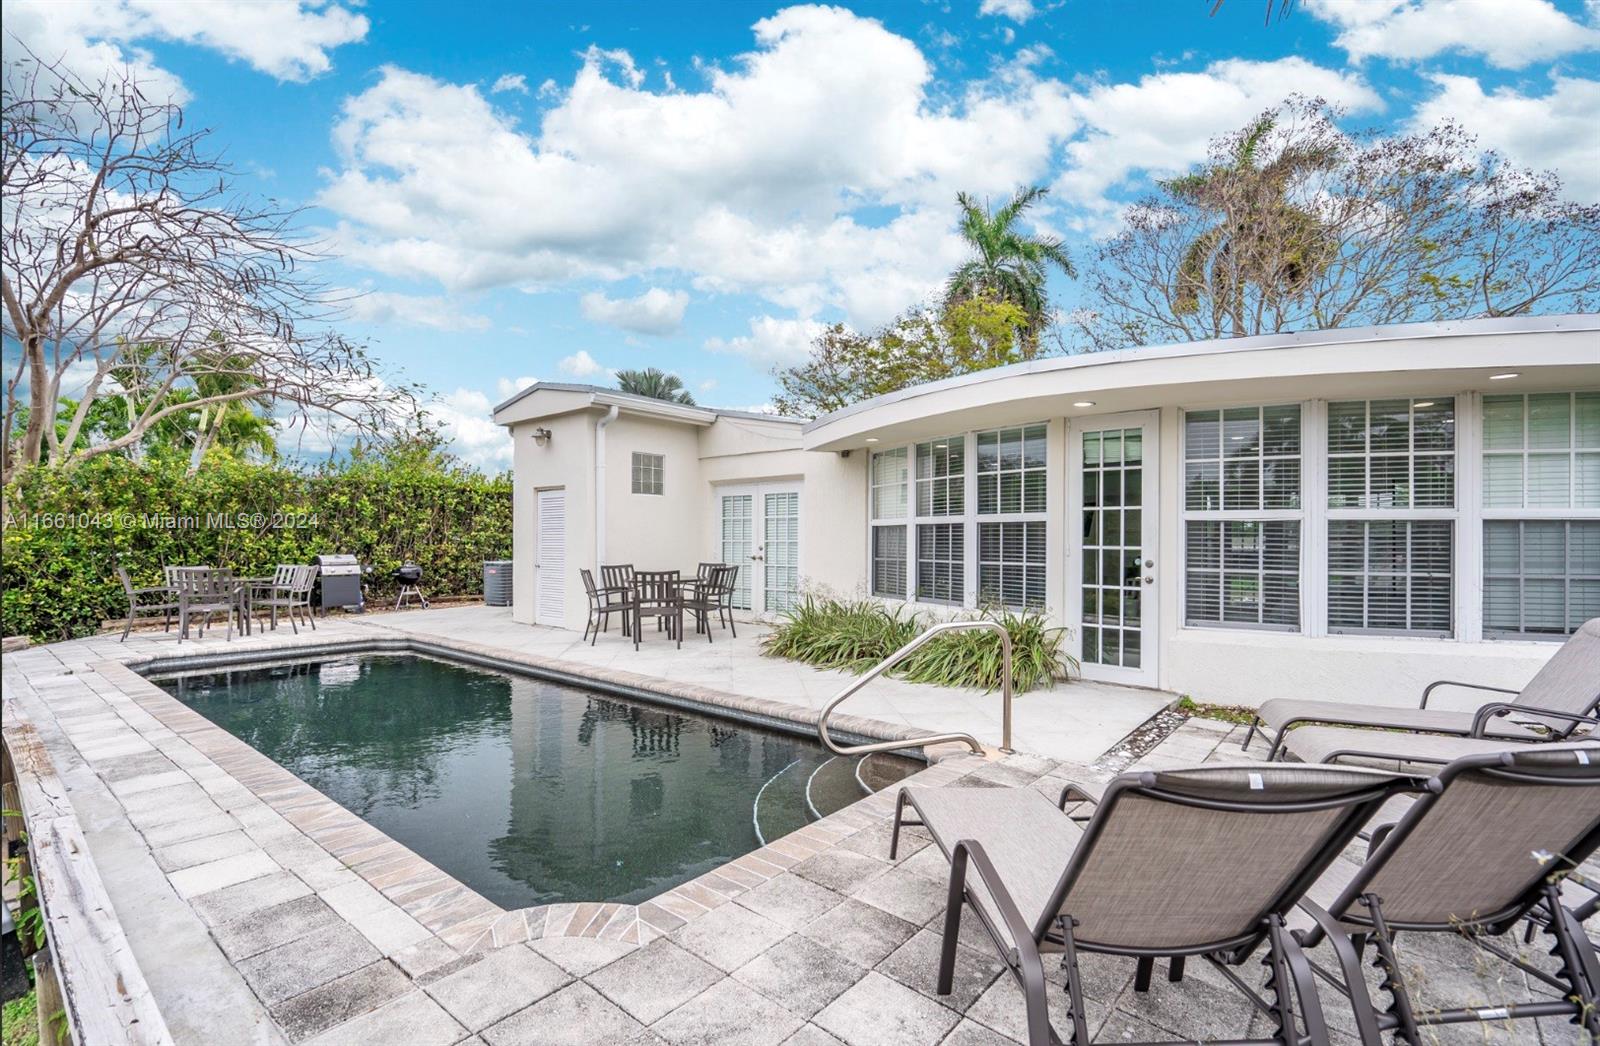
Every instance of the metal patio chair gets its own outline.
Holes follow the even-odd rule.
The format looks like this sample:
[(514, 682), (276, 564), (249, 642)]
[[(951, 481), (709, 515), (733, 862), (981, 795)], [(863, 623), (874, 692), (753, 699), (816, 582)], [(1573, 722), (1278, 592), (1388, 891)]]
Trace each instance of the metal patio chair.
[(179, 642), (187, 638), (190, 620), (196, 616), (200, 618), (199, 635), (201, 639), (212, 615), (219, 612), (226, 614), (227, 627), (226, 640), (231, 641), (235, 616), (239, 618), (243, 630), (244, 607), (241, 587), (230, 570), (207, 568), (179, 568), (174, 575), (177, 585), (178, 604)]
[[(142, 587), (135, 586), (126, 568), (119, 563), (116, 570), (128, 603), (128, 616), (119, 642), (124, 642), (130, 633), (137, 617), (153, 617), (158, 614), (163, 618), (164, 631), (170, 631), (172, 619), (179, 606), (172, 589), (166, 585)], [(158, 602), (148, 602), (148, 597), (158, 595), (162, 597)]]
[[(1186, 957), (1202, 955), (1276, 1025), (1271, 1037), (1250, 1042), (1321, 1046), (1329, 1041), (1310, 966), (1284, 924), (1295, 904), (1388, 797), (1421, 786), (1421, 779), (1364, 769), (1270, 764), (1127, 773), (1112, 781), (1090, 818), (1073, 818), (1032, 788), (905, 788), (900, 791), (890, 852), (895, 857), (902, 824), (923, 824), (952, 863), (937, 985), (939, 995), (951, 993), (962, 909), (975, 913), (1025, 995), (1030, 1046), (1058, 1042), (1050, 1024), (1041, 951), (1062, 951), (1073, 1046), (1089, 1046), (1078, 953), (1095, 952), (1136, 958), (1135, 991), (1148, 991), (1155, 958), (1169, 958), (1169, 981), (1181, 980)], [(1233, 971), (1267, 940), (1265, 998)], [(1094, 802), (1075, 786), (1067, 786), (1058, 804)]]
[[(1476, 737), (1489, 736), (1523, 740), (1564, 736), (1600, 706), (1600, 617), (1584, 623), (1520, 691), (1474, 683), (1439, 680), (1424, 688), (1418, 708), (1280, 698), (1264, 701), (1241, 747), (1247, 749), (1257, 730), (1274, 730), (1268, 758), (1277, 758), (1289, 730), (1303, 723), (1335, 724)], [(1484, 704), (1474, 711), (1458, 711), (1427, 707), (1434, 690), (1451, 686), (1514, 696)]]
[(271, 586), (259, 586), (252, 595), (251, 604), (252, 613), (258, 609), (267, 609), (270, 613), (271, 629), (277, 629), (279, 610), (284, 611), (295, 634), (298, 634), (297, 616), (303, 617), (315, 631), (316, 625), (310, 606), (313, 589), (319, 568), (312, 564), (278, 565)]
[(711, 564), (706, 576), (698, 580), (691, 596), (684, 599), (684, 611), (695, 619), (697, 631), (704, 631), (709, 643), (712, 639), (710, 622), (714, 614), (722, 624), (721, 614), (725, 599), (731, 595), (736, 568), (721, 564)]
[[(602, 564), (600, 568), (601, 576), (600, 593), (615, 595), (630, 601), (634, 601), (634, 569), (632, 564), (622, 564), (606, 565)], [(625, 637), (631, 635), (630, 615), (625, 613), (623, 617), (623, 633)]]
[(626, 637), (628, 616), (636, 604), (631, 590), (619, 588), (601, 588), (596, 585), (592, 572), (585, 568), (580, 568), (580, 574), (588, 601), (588, 610), (584, 638), (595, 644), (601, 631), (608, 631), (610, 614), (619, 614), (623, 616), (624, 633)]
[[(1377, 1046), (1386, 1032), (1402, 1043), (1422, 1044), (1422, 1028), (1473, 1022), (1566, 1017), (1600, 1042), (1600, 960), (1577, 915), (1562, 904), (1561, 879), (1600, 847), (1600, 747), (1579, 743), (1550, 743), (1464, 757), (1445, 767), (1396, 823), (1376, 830), (1367, 859), (1325, 908), (1305, 898), (1299, 907), (1314, 920), (1312, 928), (1294, 934), (1306, 949), (1328, 939), (1340, 970), (1313, 969), (1352, 1004), (1360, 1039), (1367, 1046)], [(1423, 1005), (1399, 961), (1393, 938), (1400, 932), (1465, 934), (1478, 947), (1563, 996), (1445, 1009)], [(1555, 972), (1529, 963), (1488, 939), (1505, 935), (1524, 917), (1548, 938)], [(1379, 1010), (1361, 970), (1362, 954), (1370, 944), (1388, 1005)]]
[(665, 624), (670, 638), (674, 638), (681, 650), (684, 614), (684, 602), (679, 571), (639, 571), (634, 573), (633, 637), (637, 651), (643, 630), (642, 621), (653, 616), (660, 625)]

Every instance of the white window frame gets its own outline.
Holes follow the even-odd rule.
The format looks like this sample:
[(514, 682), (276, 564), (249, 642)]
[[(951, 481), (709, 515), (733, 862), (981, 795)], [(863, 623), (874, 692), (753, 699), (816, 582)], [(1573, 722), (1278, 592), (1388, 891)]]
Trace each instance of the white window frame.
[[(972, 476), (967, 514), (971, 522), (967, 539), (970, 549), (971, 598), (966, 605), (977, 606), (980, 600), (979, 582), (981, 574), (981, 528), (983, 524), (1042, 523), (1045, 527), (1044, 541), (1047, 559), (1040, 565), (1045, 572), (1044, 589), (1040, 603), (1035, 606), (1018, 606), (1011, 609), (1041, 609), (1049, 604), (1050, 576), (1048, 566), (1048, 549), (1051, 538), (1049, 530), (1048, 507), (1049, 458), (1050, 432), (1048, 422), (1041, 421), (1015, 425), (1005, 425), (971, 431), (967, 434)], [(1045, 463), (1039, 470), (1045, 483), (1045, 508), (1032, 512), (1027, 511), (980, 513), (978, 502), (978, 465), (977, 450), (980, 435), (991, 433), (999, 434), (1011, 429), (1024, 432), (1032, 428), (1044, 429)], [(996, 500), (999, 504), (999, 477), (1006, 473), (1000, 469), (996, 474)], [(1026, 485), (1024, 480), (1020, 504), (1026, 505)], [(1025, 468), (1018, 473), (1025, 478), (1029, 470)]]
[[(914, 594), (914, 578), (913, 574), (915, 555), (913, 546), (915, 535), (913, 518), (914, 500), (913, 450), (908, 446), (870, 449), (867, 466), (868, 530), (866, 588), (870, 597), (906, 601)], [(904, 578), (904, 590), (900, 596), (881, 594), (875, 590), (875, 537), (879, 528), (899, 527), (905, 534), (906, 558)], [(902, 480), (905, 508), (900, 515), (879, 516), (876, 511), (878, 491), (894, 485), (875, 482), (874, 461), (878, 455), (903, 453), (905, 476)]]
[[(1181, 630), (1208, 631), (1213, 630), (1267, 632), (1288, 635), (1307, 634), (1312, 602), (1308, 594), (1309, 564), (1316, 562), (1307, 555), (1310, 538), (1309, 505), (1314, 499), (1309, 496), (1312, 468), (1312, 402), (1278, 400), (1230, 403), (1226, 405), (1179, 408), (1177, 423), (1177, 485), (1178, 525), (1176, 539), (1179, 559), (1177, 612), (1178, 626)], [(1250, 522), (1295, 521), (1300, 523), (1299, 556), (1300, 609), (1298, 627), (1269, 624), (1219, 621), (1215, 622), (1191, 623), (1187, 620), (1188, 593), (1187, 534), (1189, 521)], [(1253, 407), (1264, 414), (1266, 407), (1298, 406), (1300, 410), (1300, 492), (1298, 509), (1189, 509), (1187, 495), (1188, 460), (1187, 420), (1190, 412), (1218, 412), (1220, 426), (1226, 410)], [(1325, 502), (1325, 470), (1321, 482)], [(1264, 500), (1265, 485), (1263, 477), (1260, 481)], [(1219, 459), (1219, 493), (1222, 488)]]
[[(665, 496), (665, 455), (660, 453), (632, 451), (630, 463), (630, 492), (635, 495), (650, 496)], [(657, 490), (640, 489), (642, 479), (653, 475)]]
[[(1522, 454), (1524, 461), (1523, 481), (1525, 494), (1527, 481), (1526, 458), (1529, 453), (1529, 397), (1554, 392), (1567, 392), (1575, 399), (1575, 394), (1600, 391), (1586, 388), (1569, 390), (1533, 388), (1502, 392), (1498, 389), (1475, 396), (1476, 438), (1474, 442), (1472, 491), (1477, 509), (1471, 525), (1473, 537), (1473, 558), (1470, 568), (1473, 579), (1474, 640), (1522, 642), (1562, 642), (1565, 635), (1530, 633), (1488, 632), (1484, 611), (1484, 601), (1488, 575), (1483, 539), (1486, 523), (1498, 521), (1531, 522), (1571, 522), (1600, 520), (1600, 507), (1530, 507), (1488, 506), (1483, 500), (1484, 458), (1497, 454)], [(1485, 396), (1516, 395), (1523, 397), (1523, 443), (1520, 451), (1488, 449), (1481, 401)], [(1577, 469), (1569, 466), (1569, 501), (1576, 501)], [(1575, 467), (1577, 454), (1592, 448), (1578, 446), (1575, 433), (1568, 453)]]

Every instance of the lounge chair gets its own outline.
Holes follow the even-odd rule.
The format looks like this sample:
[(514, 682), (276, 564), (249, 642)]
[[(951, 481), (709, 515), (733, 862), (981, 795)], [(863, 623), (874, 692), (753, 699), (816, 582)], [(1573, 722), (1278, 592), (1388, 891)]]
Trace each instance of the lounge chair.
[[(1576, 722), (1591, 715), (1600, 704), (1600, 617), (1585, 622), (1520, 691), (1474, 683), (1446, 680), (1435, 681), (1424, 688), (1418, 708), (1281, 698), (1272, 698), (1262, 704), (1241, 748), (1247, 748), (1258, 729), (1275, 731), (1268, 758), (1278, 757), (1288, 730), (1302, 723), (1370, 726), (1409, 731), (1466, 736), (1488, 736), (1527, 740), (1569, 734)], [(1515, 696), (1486, 704), (1471, 712), (1427, 707), (1435, 690), (1446, 687), (1464, 688)], [(1484, 722), (1484, 711), (1495, 708), (1491, 721)]]
[[(1400, 1042), (1421, 1043), (1420, 1027), (1526, 1018), (1566, 1017), (1600, 1042), (1600, 959), (1574, 913), (1562, 905), (1560, 879), (1600, 847), (1600, 747), (1574, 743), (1551, 743), (1465, 757), (1446, 766), (1395, 825), (1375, 831), (1369, 856), (1326, 908), (1304, 899), (1299, 906), (1315, 923), (1294, 935), (1307, 949), (1329, 939), (1339, 966), (1339, 976), (1318, 967), (1316, 972), (1350, 1000), (1362, 1042), (1374, 1046), (1389, 1032)], [(1399, 963), (1393, 940), (1395, 932), (1467, 934), (1478, 947), (1566, 996), (1450, 1009), (1423, 1008)], [(1505, 934), (1525, 917), (1548, 936), (1555, 972), (1531, 965), (1487, 939)], [(1389, 1003), (1381, 1012), (1373, 1002), (1361, 969), (1361, 954), (1370, 943)]]
[[(1025, 994), (1029, 1043), (1040, 1046), (1056, 1041), (1049, 1020), (1041, 951), (1062, 951), (1074, 1046), (1089, 1046), (1077, 952), (1090, 951), (1136, 958), (1135, 989), (1147, 991), (1155, 957), (1169, 956), (1169, 979), (1179, 980), (1185, 957), (1202, 954), (1277, 1024), (1272, 1037), (1251, 1042), (1302, 1045), (1328, 1042), (1309, 965), (1284, 927), (1286, 914), (1388, 797), (1422, 785), (1419, 779), (1362, 769), (1273, 765), (1225, 766), (1125, 774), (1113, 781), (1083, 827), (1033, 788), (905, 788), (900, 793), (890, 851), (895, 856), (901, 824), (922, 824), (952, 863), (937, 992), (950, 994), (963, 901), (976, 914)], [(1265, 999), (1234, 973), (1264, 939), (1269, 942)], [(1089, 798), (1071, 786), (1062, 794), (1060, 807)]]
[[(1558, 742), (1537, 740), (1513, 741), (1505, 738), (1465, 737), (1328, 726), (1304, 726), (1290, 733), (1285, 741), (1285, 751), (1303, 763), (1356, 765), (1396, 772), (1428, 774), (1458, 759), (1502, 752), (1513, 746), (1541, 747)], [(1600, 745), (1587, 733), (1568, 739)]]

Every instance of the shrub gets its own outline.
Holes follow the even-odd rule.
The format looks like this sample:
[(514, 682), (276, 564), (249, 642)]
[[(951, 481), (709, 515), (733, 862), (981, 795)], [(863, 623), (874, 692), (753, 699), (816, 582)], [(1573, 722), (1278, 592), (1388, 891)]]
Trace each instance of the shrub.
[[(847, 601), (807, 596), (762, 640), (763, 653), (827, 668), (841, 668), (858, 674), (866, 671), (922, 632), (932, 621), (902, 607), (889, 608), (871, 600)], [(915, 652), (888, 674), (916, 682), (997, 689), (1002, 679), (1002, 645), (998, 636), (986, 629), (944, 633)], [(975, 616), (1001, 622), (1012, 640), (1012, 683), (1018, 693), (1066, 678), (1077, 662), (1061, 651), (1066, 629), (1051, 626), (1041, 612), (988, 609)]]
[[(137, 584), (158, 584), (164, 564), (212, 564), (250, 575), (269, 574), (276, 563), (302, 563), (321, 553), (347, 552), (373, 567), (368, 596), (376, 601), (392, 588), (388, 572), (408, 559), (422, 565), (431, 591), (444, 595), (480, 592), (482, 560), (510, 558), (513, 506), (509, 476), (491, 477), (415, 459), (365, 459), (349, 465), (307, 469), (221, 459), (188, 477), (181, 462), (136, 462), (108, 454), (69, 469), (31, 469), (5, 490), (7, 515), (0, 566), (0, 625), (6, 635), (25, 634), (43, 641), (93, 634), (104, 620), (124, 615), (127, 605), (115, 572), (120, 557)], [(254, 516), (300, 518), (306, 525), (269, 527), (248, 522)], [(207, 516), (239, 522), (246, 525), (207, 525)]]

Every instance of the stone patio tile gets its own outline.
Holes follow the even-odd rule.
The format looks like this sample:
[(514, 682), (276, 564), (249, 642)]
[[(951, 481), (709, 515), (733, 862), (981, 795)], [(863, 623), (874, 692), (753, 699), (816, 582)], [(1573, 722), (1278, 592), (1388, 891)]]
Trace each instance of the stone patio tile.
[(958, 945), (952, 993), (941, 997), (936, 992), (937, 975), (942, 934), (924, 928), (877, 966), (878, 971), (942, 1004), (961, 1012), (970, 1007), (1006, 968), (995, 955)]
[(741, 895), (735, 902), (791, 930), (798, 930), (845, 900), (842, 895), (801, 877), (793, 875), (786, 875), (771, 880)]
[(462, 957), (455, 950), (438, 938), (431, 936), (392, 954), (390, 958), (411, 978), (418, 979)]
[(196, 865), (169, 874), (168, 878), (175, 891), (185, 899), (279, 871), (280, 866), (263, 851), (255, 849), (246, 852)]
[(315, 895), (308, 895), (258, 910), (243, 917), (214, 927), (212, 933), (225, 954), (235, 962), (339, 924), (339, 917)]
[(850, 894), (861, 885), (886, 871), (889, 867), (881, 861), (842, 847), (835, 847), (792, 867), (792, 873), (842, 894)]
[(527, 946), (575, 976), (582, 977), (619, 959), (635, 950), (635, 946), (619, 942), (598, 940), (590, 938), (574, 938), (556, 936), (546, 937), (530, 942)]
[(733, 976), (743, 983), (760, 991), (796, 1014), (809, 1018), (841, 994), (867, 973), (866, 968), (800, 934), (794, 933), (734, 972)]
[[(892, 824), (880, 824), (857, 833), (844, 840), (839, 846), (886, 863), (890, 861), (888, 856), (892, 829)], [(898, 854), (898, 859), (902, 861), (931, 844), (931, 840), (922, 829), (907, 827), (902, 829)]]
[(728, 904), (689, 922), (686, 926), (672, 933), (669, 937), (678, 945), (723, 970), (732, 972), (789, 934), (784, 927), (738, 904)]
[(378, 960), (380, 954), (358, 933), (340, 921), (318, 932), (260, 953), (235, 965), (260, 997), (270, 1005), (303, 993)]
[(813, 1022), (851, 1046), (934, 1046), (957, 1024), (961, 1017), (955, 1012), (879, 973), (869, 972), (864, 978), (815, 1016)]
[[(1237, 990), (1226, 988), (1187, 975), (1182, 983), (1172, 984), (1161, 978), (1153, 978), (1150, 991), (1146, 993), (1124, 991), (1116, 1000), (1114, 1009), (1161, 1028), (1181, 1039), (1234, 1039), (1244, 1037), (1256, 1012), (1254, 1006)], [(1338, 993), (1330, 993), (1335, 1005), (1338, 1000)], [(1249, 977), (1252, 971), (1240, 970), (1241, 975)], [(1195, 960), (1196, 966), (1204, 960)]]
[(723, 979), (652, 1025), (653, 1032), (674, 1046), (777, 1046), (800, 1028), (803, 1022), (798, 1016), (750, 988), (732, 979)]
[(643, 1046), (661, 1041), (622, 1010), (585, 983), (576, 982), (487, 1028), (480, 1035), (491, 1046), (551, 1046), (554, 1042), (566, 1046)]
[(917, 932), (918, 926), (882, 910), (852, 899), (847, 900), (801, 930), (803, 934), (863, 966), (873, 966), (896, 950)]
[(271, 1008), (270, 1012), (274, 1020), (292, 1040), (298, 1042), (369, 1012), (406, 993), (410, 987), (408, 979), (393, 963), (380, 960)]
[(408, 1046), (449, 1046), (463, 1038), (467, 1033), (446, 1011), (421, 991), (412, 991), (361, 1016), (333, 1027), (309, 1041), (311, 1046), (354, 1046), (358, 1044), (404, 1044)]
[(664, 938), (660, 938), (586, 977), (585, 981), (644, 1025), (652, 1024), (723, 977), (721, 971)]
[(157, 863), (164, 871), (171, 872), (260, 849), (252, 838), (241, 830), (234, 830), (177, 843), (155, 849), (154, 854)]
[(113, 795), (120, 799), (146, 791), (193, 782), (191, 775), (186, 771), (173, 767), (167, 770), (127, 777), (111, 782), (110, 788)]
[(808, 1023), (788, 1039), (784, 1041), (783, 1046), (845, 1046), (838, 1039), (813, 1024)]
[(111, 758), (97, 761), (95, 765), (95, 772), (108, 783), (170, 771), (175, 768), (175, 762), (160, 752), (151, 752)]
[(238, 829), (238, 823), (230, 814), (219, 812), (212, 815), (155, 826), (142, 832), (145, 842), (153, 849), (172, 845), (182, 842), (232, 831)]
[(189, 898), (188, 903), (208, 925), (215, 926), (241, 918), (253, 912), (296, 898), (311, 895), (312, 889), (290, 872), (279, 870), (270, 874)]
[[(1008, 1038), (972, 1020), (962, 1020), (939, 1045), (942, 1046), (1015, 1046), (1016, 1041)], [(1152, 1041), (1154, 1037), (1145, 1037), (1143, 1041)]]
[(430, 982), (424, 989), (459, 1022), (472, 1031), (477, 1031), (548, 995), (571, 981), (572, 977), (563, 969), (525, 947), (510, 947), (486, 954), (483, 959), (457, 972)]
[[(1025, 999), (1014, 978), (1008, 974), (999, 978), (966, 1010), (966, 1017), (979, 1023), (1005, 1036), (1024, 1043), (1028, 1038)], [(1056, 985), (1047, 985), (1048, 1011), (1052, 1026), (1059, 1036), (1070, 1026), (1065, 995)], [(1107, 1011), (1105, 1006), (1086, 1005), (1088, 1026), (1093, 1029), (1096, 1022), (1102, 1019)], [(1157, 1039), (1165, 1039), (1171, 1036), (1163, 1035)]]
[(852, 898), (881, 909), (903, 919), (920, 924), (944, 908), (948, 893), (945, 881), (936, 881), (902, 865), (865, 882), (850, 892)]

